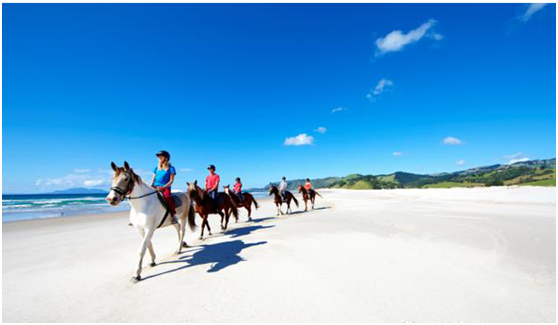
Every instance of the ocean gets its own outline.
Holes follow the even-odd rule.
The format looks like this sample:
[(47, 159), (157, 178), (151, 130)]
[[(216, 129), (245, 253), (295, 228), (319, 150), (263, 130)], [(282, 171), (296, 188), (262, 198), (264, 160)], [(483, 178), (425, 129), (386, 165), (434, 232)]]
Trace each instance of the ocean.
[[(110, 206), (105, 200), (106, 194), (19, 194), (17, 195), (2, 195), (2, 222), (9, 222), (22, 220), (57, 217), (69, 217), (94, 213), (104, 213), (128, 210), (130, 207), (128, 201), (124, 201), (117, 207)], [(267, 193), (263, 192), (253, 192), (252, 194), (257, 198), (267, 197)]]

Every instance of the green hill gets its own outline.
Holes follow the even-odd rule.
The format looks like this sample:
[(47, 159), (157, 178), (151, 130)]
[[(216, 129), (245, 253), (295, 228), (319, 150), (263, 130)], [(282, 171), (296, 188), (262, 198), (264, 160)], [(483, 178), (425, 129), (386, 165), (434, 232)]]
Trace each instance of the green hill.
[[(510, 164), (502, 164), (478, 167), (451, 173), (425, 174), (417, 174), (402, 172), (396, 172), (391, 174), (375, 175), (350, 174), (344, 177), (330, 177), (311, 180), (315, 188), (371, 189), (418, 188), (439, 188), (493, 186), (511, 185), (528, 186), (556, 186), (556, 158), (551, 159), (535, 160)], [(289, 190), (296, 191), (298, 184), (304, 184), (305, 179), (288, 180)], [(261, 189), (250, 189), (254, 191), (265, 191), (269, 190), (269, 185)], [(274, 185), (279, 184), (275, 181)]]

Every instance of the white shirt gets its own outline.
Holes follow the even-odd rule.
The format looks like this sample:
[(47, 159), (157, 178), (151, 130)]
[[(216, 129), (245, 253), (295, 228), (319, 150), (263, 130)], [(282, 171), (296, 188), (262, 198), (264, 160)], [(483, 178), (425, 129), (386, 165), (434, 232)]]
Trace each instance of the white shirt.
[(282, 180), (279, 185), (279, 191), (282, 191), (287, 189), (287, 182), (283, 180)]

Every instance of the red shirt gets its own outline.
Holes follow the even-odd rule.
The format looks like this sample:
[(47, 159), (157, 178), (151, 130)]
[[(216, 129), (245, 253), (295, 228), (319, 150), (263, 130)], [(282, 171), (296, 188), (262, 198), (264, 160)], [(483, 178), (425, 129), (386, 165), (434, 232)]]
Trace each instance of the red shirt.
[(234, 186), (233, 190), (235, 194), (237, 194), (241, 192), (242, 184), (240, 183), (235, 183)]
[[(211, 175), (211, 174), (207, 176), (206, 181), (206, 188), (207, 190), (211, 190), (219, 184), (220, 180), (220, 178), (218, 174), (215, 174)], [(218, 190), (217, 188), (214, 189)]]
[(312, 189), (312, 184), (309, 182), (307, 182), (304, 187), (305, 187), (306, 190)]

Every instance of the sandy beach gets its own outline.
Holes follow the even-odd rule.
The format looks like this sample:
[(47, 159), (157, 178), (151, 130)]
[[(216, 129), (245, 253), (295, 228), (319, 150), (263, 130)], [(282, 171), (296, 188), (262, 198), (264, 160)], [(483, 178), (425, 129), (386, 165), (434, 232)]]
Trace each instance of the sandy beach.
[(173, 228), (159, 229), (153, 240), (159, 265), (151, 268), (145, 259), (144, 279), (136, 285), (129, 282), (137, 262), (140, 237), (133, 228), (127, 226), (127, 212), (3, 223), (3, 322), (556, 322), (556, 189), (539, 187), (497, 187), (491, 188), (376, 190), (322, 190), (323, 199), (318, 198), (316, 210), (302, 214), (303, 206), (293, 215), (275, 217), (275, 207), (269, 199), (260, 200), (261, 208), (253, 214), (254, 222), (247, 222), (246, 211), (241, 209), (239, 224), (232, 223), (226, 234), (219, 233), (218, 216), (209, 217), (214, 231), (212, 237), (203, 241), (196, 240), (199, 233), (188, 233), (187, 242), (192, 246), (179, 256), (172, 256), (177, 238)]

